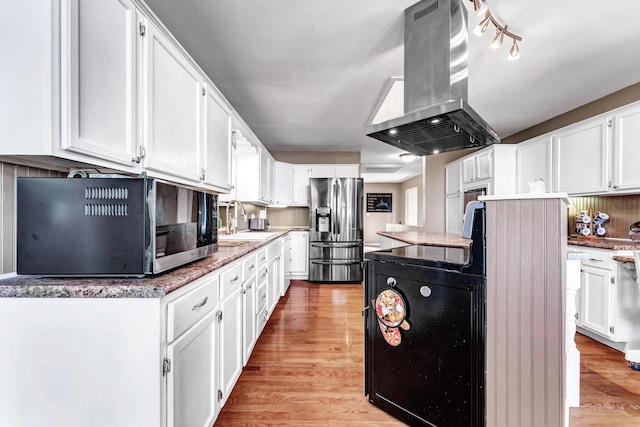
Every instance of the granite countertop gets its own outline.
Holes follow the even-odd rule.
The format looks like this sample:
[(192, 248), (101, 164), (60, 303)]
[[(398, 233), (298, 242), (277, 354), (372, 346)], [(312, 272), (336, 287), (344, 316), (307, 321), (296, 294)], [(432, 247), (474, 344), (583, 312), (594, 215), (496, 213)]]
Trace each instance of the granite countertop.
[(265, 240), (219, 240), (219, 247), (217, 252), (211, 256), (188, 264), (158, 275), (142, 278), (113, 277), (107, 278), (57, 278), (33, 276), (12, 276), (0, 280), (0, 298), (24, 298), (28, 297), (51, 298), (59, 297), (66, 298), (160, 298), (215, 270), (220, 268), (273, 241), (290, 231), (304, 230), (303, 226), (269, 231), (279, 231), (281, 233)]
[(392, 232), (384, 231), (380, 231), (376, 234), (410, 244), (421, 245), (425, 245), (447, 247), (455, 247), (466, 248), (470, 247), (472, 240), (463, 238), (459, 236), (455, 235), (440, 233), (421, 231), (398, 231)]
[(614, 250), (640, 250), (640, 242), (633, 241), (629, 239), (607, 238), (585, 239), (581, 239), (570, 235), (568, 239), (568, 244), (571, 245)]

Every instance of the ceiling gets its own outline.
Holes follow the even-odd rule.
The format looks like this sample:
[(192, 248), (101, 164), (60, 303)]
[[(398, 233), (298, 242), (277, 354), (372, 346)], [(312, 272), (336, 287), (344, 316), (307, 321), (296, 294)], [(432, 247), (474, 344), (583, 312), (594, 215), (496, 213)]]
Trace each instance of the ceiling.
[[(388, 77), (403, 75), (403, 11), (417, 0), (146, 0), (146, 2), (218, 87), (269, 151), (361, 151), (361, 164), (366, 168), (399, 169), (395, 173), (365, 174), (365, 182), (399, 182), (422, 172), (420, 159), (405, 166), (398, 157), (402, 151), (366, 136), (364, 130)], [(565, 1), (549, 0), (486, 0), (494, 17), (522, 39), (518, 61), (506, 61), (511, 39), (498, 50), (488, 48), (494, 33), (490, 30), (481, 38), (470, 33), (478, 22), (471, 1), (462, 0), (469, 11), (469, 103), (503, 138), (640, 81), (640, 24), (640, 1), (620, 0), (607, 5), (598, 0)]]

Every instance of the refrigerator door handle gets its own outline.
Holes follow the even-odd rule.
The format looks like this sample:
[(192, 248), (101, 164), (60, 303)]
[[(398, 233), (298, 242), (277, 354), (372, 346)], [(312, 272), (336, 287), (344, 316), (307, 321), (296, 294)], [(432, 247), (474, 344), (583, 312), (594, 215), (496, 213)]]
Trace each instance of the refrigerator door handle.
[(332, 207), (331, 213), (332, 219), (331, 224), (332, 222), (332, 234), (335, 235), (339, 233), (339, 232), (336, 227), (337, 220), (339, 216), (336, 211), (337, 211), (338, 207), (337, 186), (334, 181), (332, 185), (333, 206)]
[(321, 242), (313, 242), (309, 244), (313, 247), (328, 248), (328, 247), (343, 248), (358, 248), (362, 246), (362, 244), (360, 243), (349, 243), (331, 242), (327, 243)]

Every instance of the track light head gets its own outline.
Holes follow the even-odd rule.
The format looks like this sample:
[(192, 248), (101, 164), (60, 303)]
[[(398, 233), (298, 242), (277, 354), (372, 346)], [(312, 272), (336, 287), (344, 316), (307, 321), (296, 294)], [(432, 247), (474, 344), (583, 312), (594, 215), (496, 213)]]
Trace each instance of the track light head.
[(512, 61), (518, 59), (519, 57), (519, 47), (518, 47), (516, 39), (513, 39), (513, 44), (509, 52), (508, 59), (508, 60)]
[(488, 27), (489, 23), (491, 22), (490, 15), (488, 15), (481, 21), (480, 21), (473, 31), (475, 35), (480, 36), (482, 36)]
[(499, 27), (498, 26), (496, 35), (492, 41), (491, 46), (491, 47), (495, 49), (500, 48), (503, 42), (504, 34), (505, 29), (506, 31), (506, 25), (505, 28)]

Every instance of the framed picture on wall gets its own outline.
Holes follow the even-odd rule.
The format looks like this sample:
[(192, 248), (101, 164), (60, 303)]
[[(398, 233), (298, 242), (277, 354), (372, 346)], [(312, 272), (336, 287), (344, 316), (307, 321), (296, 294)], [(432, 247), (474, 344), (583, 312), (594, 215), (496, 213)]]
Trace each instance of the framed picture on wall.
[(392, 212), (392, 193), (366, 193), (367, 207), (367, 212)]

